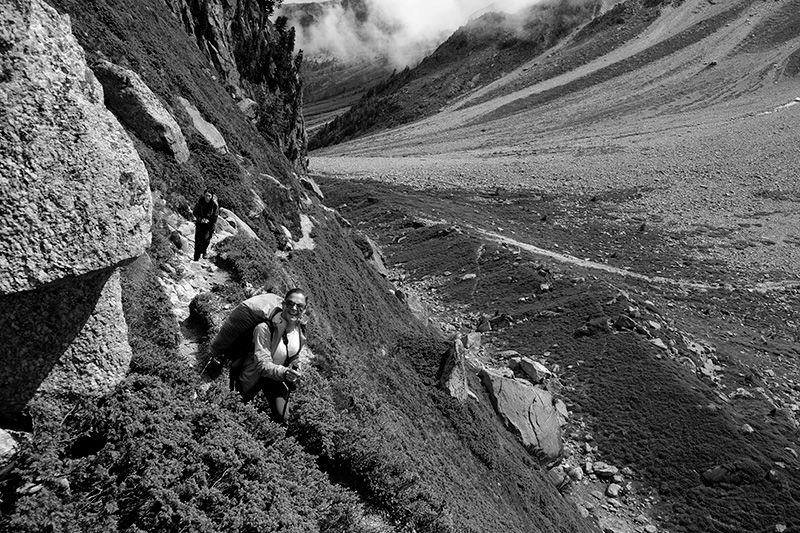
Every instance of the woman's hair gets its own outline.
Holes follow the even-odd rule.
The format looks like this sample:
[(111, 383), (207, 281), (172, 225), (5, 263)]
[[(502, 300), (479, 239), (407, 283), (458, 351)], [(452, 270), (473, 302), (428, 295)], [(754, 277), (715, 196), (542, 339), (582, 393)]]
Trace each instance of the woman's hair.
[(284, 299), (287, 299), (293, 295), (298, 294), (302, 295), (305, 299), (306, 297), (306, 302), (308, 302), (308, 299), (305, 293), (302, 289), (296, 287), (291, 289), (285, 294)]
[(213, 189), (209, 188), (206, 188), (203, 194), (205, 197), (205, 194), (211, 194), (213, 197), (214, 193)]

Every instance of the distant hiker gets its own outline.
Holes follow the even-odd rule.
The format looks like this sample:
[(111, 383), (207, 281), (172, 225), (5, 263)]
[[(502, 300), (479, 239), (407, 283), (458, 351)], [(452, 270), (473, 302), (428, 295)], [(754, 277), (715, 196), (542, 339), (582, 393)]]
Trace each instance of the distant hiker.
[(264, 393), (269, 404), (271, 420), (285, 425), (288, 409), (289, 392), (294, 389), (295, 383), (300, 376), (297, 366), (298, 355), (305, 342), (304, 326), (302, 321), (307, 303), (306, 294), (300, 289), (296, 288), (289, 291), (283, 298), (274, 294), (262, 294), (246, 300), (235, 308), (211, 343), (211, 349), (218, 354), (223, 354), (229, 359), (234, 360), (230, 373), (231, 387), (240, 392), (245, 402), (251, 401), (260, 391)]
[(211, 240), (219, 212), (219, 206), (215, 195), (212, 190), (206, 189), (204, 193), (198, 200), (193, 210), (196, 225), (195, 240), (194, 261), (198, 261), (201, 256), (205, 259), (208, 246)]

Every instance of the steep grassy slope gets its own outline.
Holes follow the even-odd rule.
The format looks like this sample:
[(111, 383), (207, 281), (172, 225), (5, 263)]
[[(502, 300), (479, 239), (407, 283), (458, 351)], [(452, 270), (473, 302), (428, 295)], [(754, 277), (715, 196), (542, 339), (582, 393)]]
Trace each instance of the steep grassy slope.
[[(188, 136), (191, 159), (185, 166), (133, 139), (157, 189), (170, 207), (184, 214), (205, 186), (215, 187), (222, 206), (232, 209), (256, 231), (261, 240), (235, 239), (224, 250), (235, 281), (198, 300), (194, 313), (199, 319), (211, 304), (234, 305), (253, 289), (305, 287), (310, 295), (310, 346), (316, 355), (315, 363), (304, 371), (304, 383), (292, 399), (293, 409), (288, 435), (251, 406), (242, 406), (222, 377), (206, 391), (198, 389), (192, 370), (176, 356), (177, 328), (157, 281), (158, 269), (173, 253), (165, 220), (155, 219), (153, 246), (147, 257), (126, 269), (123, 298), (135, 357), (129, 378), (109, 397), (63, 416), (47, 404), (36, 405), (33, 441), (25, 444), (15, 470), (1, 474), (0, 531), (355, 531), (482, 532), (499, 527), (504, 531), (580, 532), (592, 530), (559, 494), (516, 440), (503, 429), (487, 405), (460, 405), (435, 388), (433, 376), (445, 347), (436, 334), (415, 320), (379, 275), (366, 265), (334, 214), (306, 196), (278, 147), (268, 142), (242, 115), (189, 36), (159, 0), (133, 2), (57, 0), (55, 6), (71, 15), (76, 35), (90, 56), (100, 53), (137, 71), (173, 112)], [(174, 102), (179, 95), (191, 100), (225, 136), (231, 153), (216, 152), (191, 127)], [(312, 219), (314, 247), (277, 258), (281, 223), (299, 235), (301, 213)]]
[[(588, 431), (600, 450), (572, 459), (580, 462), (598, 458), (633, 469), (636, 480), (627, 497), (644, 494), (652, 504), (646, 512), (671, 532), (718, 533), (773, 530), (777, 524), (794, 528), (800, 519), (800, 484), (796, 422), (781, 420), (774, 403), (757, 399), (767, 363), (775, 365), (773, 375), (798, 376), (783, 362), (797, 358), (797, 333), (781, 328), (784, 321), (797, 324), (799, 291), (766, 295), (754, 291), (690, 290), (668, 285), (649, 284), (606, 275), (598, 271), (543, 264), (542, 258), (482, 240), (469, 226), (488, 227), (495, 216), (506, 228), (549, 248), (586, 250), (587, 244), (620, 233), (620, 226), (601, 215), (614, 198), (545, 197), (512, 190), (481, 194), (469, 189), (448, 191), (448, 202), (441, 202), (442, 192), (416, 190), (375, 182), (320, 179), (331, 205), (345, 205), (343, 215), (368, 228), (383, 245), (389, 261), (402, 265), (410, 282), (434, 288), (442, 303), (474, 315), (502, 312), (512, 316), (512, 325), (484, 335), (495, 351), (511, 349), (546, 361), (559, 372), (572, 415), (568, 431), (581, 440)], [(712, 280), (725, 274), (724, 266), (689, 258), (690, 250), (665, 247), (662, 233), (647, 229), (618, 240), (613, 252), (644, 272), (687, 260), (687, 266), (670, 275)], [(710, 381), (685, 362), (690, 353), (683, 335), (699, 335), (717, 346), (716, 358), (724, 365), (722, 383)], [(609, 326), (632, 307), (641, 310), (640, 321), (650, 333)], [(758, 331), (768, 331), (771, 357), (759, 349), (743, 349)], [(412, 227), (407, 220), (421, 217), (443, 221), (430, 227)], [(768, 386), (774, 392), (791, 403), (788, 385), (781, 382)], [(726, 475), (713, 482), (701, 475), (721, 465)], [(672, 349), (666, 351), (650, 342), (657, 337)], [(465, 271), (478, 274), (474, 281), (463, 281)], [(743, 423), (752, 424), (753, 432), (742, 431)], [(666, 324), (654, 329), (647, 319)], [(542, 210), (550, 216), (541, 221)]]

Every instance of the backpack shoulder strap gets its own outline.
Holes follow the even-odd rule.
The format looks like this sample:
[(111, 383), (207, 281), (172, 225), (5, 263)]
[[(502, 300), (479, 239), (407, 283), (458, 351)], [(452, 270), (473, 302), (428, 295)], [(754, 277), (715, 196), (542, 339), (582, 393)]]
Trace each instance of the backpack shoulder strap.
[(275, 325), (273, 321), (278, 314), (282, 312), (282, 307), (276, 307), (269, 315), (266, 321), (266, 324), (271, 335), (273, 335), (275, 331)]

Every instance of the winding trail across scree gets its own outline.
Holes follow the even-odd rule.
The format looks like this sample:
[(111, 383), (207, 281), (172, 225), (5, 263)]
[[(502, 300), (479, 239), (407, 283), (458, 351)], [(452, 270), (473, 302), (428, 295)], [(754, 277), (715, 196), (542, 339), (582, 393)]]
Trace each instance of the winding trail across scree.
[[(725, 284), (711, 284), (681, 279), (674, 279), (661, 276), (650, 276), (597, 262), (581, 259), (567, 254), (559, 253), (516, 240), (500, 234), (470, 225), (468, 227), (484, 237), (496, 242), (514, 246), (526, 251), (553, 259), (560, 262), (574, 265), (589, 269), (598, 270), (651, 283), (677, 286), (683, 288), (699, 289), (703, 290), (712, 289), (723, 289)], [(737, 286), (736, 289), (753, 290), (761, 292), (786, 290), (800, 287), (800, 281), (784, 280), (758, 283), (752, 286)]]

